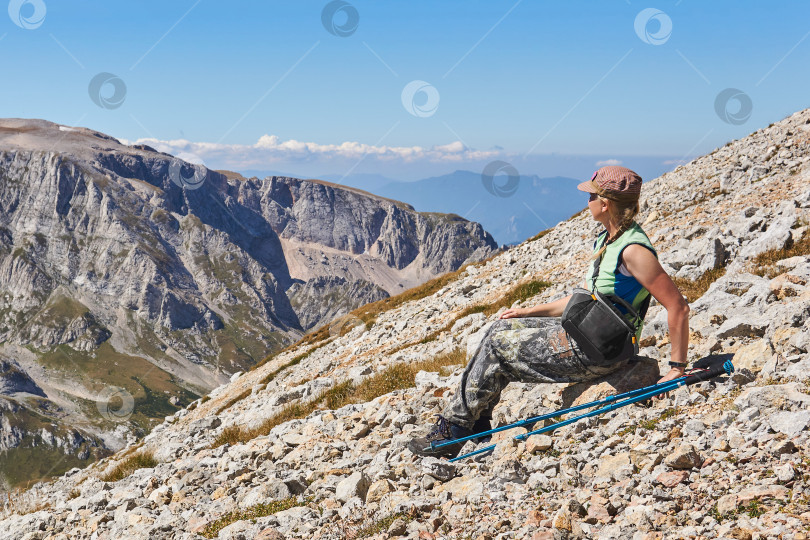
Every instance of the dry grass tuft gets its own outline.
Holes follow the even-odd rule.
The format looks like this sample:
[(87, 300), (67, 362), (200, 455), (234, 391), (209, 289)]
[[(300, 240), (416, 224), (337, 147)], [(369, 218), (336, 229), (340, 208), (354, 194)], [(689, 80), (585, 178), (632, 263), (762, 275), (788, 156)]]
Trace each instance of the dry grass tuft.
[(50, 510), (52, 506), (51, 502), (46, 502), (33, 498), (28, 491), (30, 484), (24, 488), (14, 488), (0, 494), (0, 519), (16, 514), (21, 516), (44, 510)]
[(752, 267), (751, 272), (762, 277), (771, 278), (785, 272), (776, 265), (779, 261), (796, 256), (810, 255), (810, 232), (805, 232), (802, 236), (800, 240), (788, 243), (784, 248), (770, 250), (760, 254), (751, 262)]
[(216, 438), (212, 444), (213, 447), (218, 447), (226, 444), (233, 445), (241, 442), (240, 436), (241, 438), (242, 429), (237, 426), (227, 426)]
[(465, 351), (460, 348), (447, 353), (422, 362), (394, 364), (369, 377), (356, 386), (350, 381), (346, 381), (324, 391), (307, 402), (299, 402), (290, 404), (255, 428), (249, 429), (233, 426), (226, 428), (212, 444), (212, 448), (227, 444), (235, 444), (248, 441), (267, 434), (275, 427), (290, 420), (304, 418), (317, 409), (325, 408), (334, 410), (350, 404), (364, 403), (396, 390), (408, 388), (415, 386), (415, 376), (420, 371), (441, 372), (448, 366), (466, 364)]
[(686, 297), (688, 303), (692, 303), (701, 297), (715, 281), (724, 275), (726, 271), (725, 267), (706, 271), (696, 280), (691, 280), (683, 278), (673, 277), (673, 281), (682, 294)]
[(101, 477), (101, 480), (105, 482), (115, 482), (127, 477), (137, 470), (144, 468), (152, 468), (158, 465), (157, 461), (154, 457), (152, 452), (143, 452), (134, 454), (125, 459), (109, 472)]
[(301, 354), (293, 358), (288, 362), (284, 364), (275, 370), (266, 375), (260, 382), (260, 384), (267, 384), (272, 380), (282, 371), (290, 367), (294, 366), (298, 364), (303, 360), (311, 355), (318, 347), (314, 347)]
[(503, 307), (508, 307), (512, 305), (516, 302), (521, 302), (537, 295), (547, 287), (552, 286), (550, 282), (539, 280), (532, 280), (518, 285), (511, 290), (498, 301), (490, 306), (484, 313), (488, 315), (493, 314)]
[(224, 410), (228, 409), (236, 403), (240, 401), (250, 395), (253, 389), (246, 389), (238, 395), (231, 399), (226, 402), (217, 409), (214, 413), (215, 417), (224, 411)]
[[(296, 365), (309, 356), (317, 349), (326, 344), (324, 343), (311, 348), (305, 352), (293, 358), (289, 361), (267, 374), (264, 378), (259, 381), (259, 384), (267, 384), (283, 371), (288, 368)], [(214, 414), (218, 415), (225, 410), (231, 407), (248, 396), (252, 393), (252, 388), (248, 388), (238, 395), (221, 405)], [(262, 365), (276, 356), (272, 355), (264, 359), (261, 363), (256, 365), (254, 369)]]
[[(553, 228), (549, 228), (551, 229), (546, 229), (541, 231), (537, 234), (532, 237), (531, 237), (525, 242), (533, 242), (543, 237), (553, 230)], [(576, 215), (571, 217), (574, 217), (579, 214), (574, 214)]]

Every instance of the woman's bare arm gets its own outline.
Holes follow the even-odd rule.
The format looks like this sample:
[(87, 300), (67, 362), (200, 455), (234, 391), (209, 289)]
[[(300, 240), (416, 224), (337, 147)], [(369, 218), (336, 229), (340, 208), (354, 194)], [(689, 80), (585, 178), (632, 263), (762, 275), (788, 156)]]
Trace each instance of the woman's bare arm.
[(510, 308), (501, 313), (500, 318), (502, 319), (520, 317), (557, 317), (561, 316), (571, 296), (568, 296), (551, 302), (528, 308)]
[[(650, 250), (640, 245), (631, 245), (623, 250), (623, 260), (630, 274), (638, 280), (667, 311), (667, 317), (671, 346), (671, 358), (672, 362), (686, 363), (688, 346), (689, 333), (688, 318), (690, 310), (688, 304), (670, 277), (663, 269), (657, 259)], [(658, 382), (662, 382), (683, 376), (684, 372), (683, 368), (673, 368)]]

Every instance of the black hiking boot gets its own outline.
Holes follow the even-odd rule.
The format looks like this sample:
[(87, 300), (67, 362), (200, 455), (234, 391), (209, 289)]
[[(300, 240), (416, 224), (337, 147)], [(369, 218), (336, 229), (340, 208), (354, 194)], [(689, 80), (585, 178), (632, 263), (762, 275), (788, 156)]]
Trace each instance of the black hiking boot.
[(460, 442), (437, 448), (432, 447), (431, 443), (441, 443), (465, 437), (473, 434), (474, 432), (466, 428), (450, 422), (440, 415), (438, 415), (438, 419), (432, 430), (425, 436), (412, 439), (407, 446), (412, 453), (422, 456), (443, 457), (452, 458), (456, 457), (463, 446), (465, 442)]

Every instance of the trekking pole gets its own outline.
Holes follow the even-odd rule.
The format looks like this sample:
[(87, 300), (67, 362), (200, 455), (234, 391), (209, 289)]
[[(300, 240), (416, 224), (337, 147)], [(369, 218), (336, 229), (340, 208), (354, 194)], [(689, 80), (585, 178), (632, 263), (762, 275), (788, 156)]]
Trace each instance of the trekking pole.
[[(640, 395), (628, 398), (589, 412), (515, 437), (515, 439), (524, 440), (531, 436), (555, 430), (582, 419), (603, 414), (627, 405), (633, 404), (670, 391), (682, 386), (687, 386), (710, 379), (723, 374), (730, 374), (734, 372), (734, 367), (731, 361), (727, 360), (722, 366), (718, 366), (684, 377), (670, 381), (668, 386), (664, 382), (664, 387), (655, 389)], [(483, 448), (449, 460), (450, 463), (469, 457), (493, 450), (497, 445), (493, 444)]]
[(631, 397), (657, 389), (671, 386), (676, 382), (687, 378), (686, 374), (685, 376), (662, 383), (658, 383), (650, 386), (603, 398), (598, 400), (536, 416), (486, 431), (441, 443), (431, 442), (431, 449), (441, 448), (441, 447), (483, 437), (513, 428), (534, 424), (541, 421), (581, 410), (604, 405), (623, 399)]

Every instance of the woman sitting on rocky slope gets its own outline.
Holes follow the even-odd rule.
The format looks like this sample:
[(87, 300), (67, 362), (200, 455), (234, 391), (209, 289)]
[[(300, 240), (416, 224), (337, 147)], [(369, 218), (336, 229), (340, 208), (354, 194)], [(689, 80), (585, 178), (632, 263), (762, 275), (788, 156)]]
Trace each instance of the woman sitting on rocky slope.
[[(407, 447), (415, 454), (454, 457), (463, 445), (459, 443), (434, 449), (430, 445), (467, 436), (485, 427), (503, 388), (511, 381), (544, 383), (557, 382), (579, 382), (598, 378), (622, 368), (628, 361), (621, 361), (607, 367), (594, 365), (562, 328), (560, 318), (571, 296), (533, 307), (506, 309), (489, 329), (465, 370), (459, 387), (428, 435), (412, 439)], [(608, 166), (597, 170), (590, 181), (579, 184), (578, 189), (590, 193), (588, 207), (593, 218), (605, 227), (594, 243), (595, 259), (602, 257), (595, 286), (601, 293), (618, 295), (643, 315), (651, 294), (667, 311), (671, 345), (671, 369), (659, 382), (674, 379), (684, 374), (688, 344), (688, 305), (673, 282), (660, 265), (651, 242), (634, 219), (638, 212), (642, 179), (634, 172), (624, 167)]]

